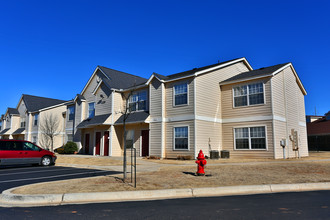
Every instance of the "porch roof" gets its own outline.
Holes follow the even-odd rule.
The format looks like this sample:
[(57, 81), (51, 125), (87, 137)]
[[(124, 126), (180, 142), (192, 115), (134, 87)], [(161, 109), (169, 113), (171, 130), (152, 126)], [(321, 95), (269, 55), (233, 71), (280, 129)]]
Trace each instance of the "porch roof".
[[(142, 112), (136, 112), (130, 113), (127, 119), (126, 118), (126, 123), (145, 123), (145, 120), (149, 117), (149, 113), (144, 111), (140, 111)], [(124, 119), (124, 115), (122, 115), (115, 123), (115, 125), (118, 125), (123, 124)]]
[(109, 118), (111, 114), (107, 114), (103, 115), (100, 115), (92, 117), (94, 118), (89, 118), (81, 122), (77, 127), (79, 129), (93, 127), (99, 125), (107, 125), (107, 123), (105, 123), (108, 118)]
[(14, 134), (12, 135), (25, 134), (25, 128), (19, 128), (11, 134)]
[(0, 132), (0, 135), (5, 135), (6, 133), (7, 132), (11, 129), (9, 128), (5, 129)]

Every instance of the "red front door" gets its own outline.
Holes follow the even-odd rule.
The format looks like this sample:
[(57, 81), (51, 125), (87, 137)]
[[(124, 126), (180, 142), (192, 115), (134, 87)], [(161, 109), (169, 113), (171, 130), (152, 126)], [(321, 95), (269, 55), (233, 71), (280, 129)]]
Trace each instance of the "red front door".
[(100, 151), (101, 137), (101, 132), (96, 132), (95, 149), (96, 147), (95, 151), (95, 155), (100, 155)]
[(149, 130), (143, 130), (141, 131), (142, 141), (142, 156), (149, 156)]
[(109, 131), (105, 131), (104, 134), (104, 156), (109, 156)]
[(89, 148), (90, 138), (90, 134), (86, 134), (85, 137), (85, 154), (89, 154)]

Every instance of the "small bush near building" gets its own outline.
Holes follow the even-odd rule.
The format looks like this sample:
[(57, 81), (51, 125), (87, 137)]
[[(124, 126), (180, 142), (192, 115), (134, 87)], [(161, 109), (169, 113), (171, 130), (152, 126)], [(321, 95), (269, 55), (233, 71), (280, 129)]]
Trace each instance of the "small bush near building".
[(64, 153), (67, 154), (72, 154), (78, 151), (78, 148), (76, 143), (72, 142), (68, 141), (70, 142), (67, 142), (64, 146)]

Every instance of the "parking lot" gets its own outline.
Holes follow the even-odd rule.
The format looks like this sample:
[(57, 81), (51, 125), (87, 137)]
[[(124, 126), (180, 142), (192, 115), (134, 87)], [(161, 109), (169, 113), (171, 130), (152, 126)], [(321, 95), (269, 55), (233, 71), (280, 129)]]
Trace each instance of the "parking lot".
[(4, 166), (0, 168), (0, 192), (1, 192), (7, 189), (24, 185), (44, 182), (61, 180), (65, 180), (79, 178), (99, 176), (117, 174), (121, 172), (102, 170), (92, 169), (78, 168), (55, 166), (46, 167), (34, 166)]

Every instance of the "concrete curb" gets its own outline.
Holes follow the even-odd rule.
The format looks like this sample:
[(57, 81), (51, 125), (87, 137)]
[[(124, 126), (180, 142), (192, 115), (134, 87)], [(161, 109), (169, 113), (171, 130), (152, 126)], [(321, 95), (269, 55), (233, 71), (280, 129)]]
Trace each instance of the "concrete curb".
[(237, 195), (264, 194), (270, 193), (291, 192), (313, 191), (320, 190), (330, 190), (330, 182), (325, 182), (323, 183), (312, 183), (290, 184), (280, 184), (258, 185), (233, 186), (201, 188), (183, 189), (148, 190), (138, 191), (103, 192), (93, 193), (70, 193), (66, 194), (32, 195), (27, 195), (13, 194), (11, 193), (15, 188), (4, 191), (0, 196), (0, 206), (7, 207), (45, 206), (69, 204), (95, 203), (104, 202), (114, 202), (137, 201), (181, 198), (204, 197), (226, 196)]

